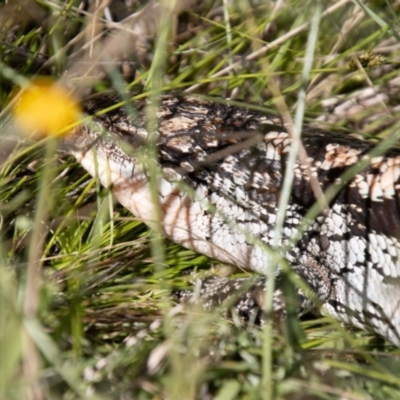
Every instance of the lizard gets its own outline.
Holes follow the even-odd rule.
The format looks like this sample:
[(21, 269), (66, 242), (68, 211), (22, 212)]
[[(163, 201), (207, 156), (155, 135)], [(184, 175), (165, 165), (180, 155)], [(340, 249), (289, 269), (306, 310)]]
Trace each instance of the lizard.
[[(274, 277), (268, 277), (269, 265), (275, 260), (271, 248), (274, 244), (293, 269), (307, 284), (318, 300), (322, 313), (334, 317), (343, 323), (378, 334), (395, 345), (400, 345), (400, 150), (394, 148), (375, 154), (373, 143), (348, 135), (303, 125), (301, 140), (307, 155), (306, 162), (296, 160), (290, 197), (284, 210), (285, 216), (281, 237), (274, 241), (274, 230), (279, 210), (279, 204), (292, 138), (281, 118), (258, 109), (200, 97), (168, 94), (159, 97), (153, 114), (157, 124), (153, 131), (148, 130), (149, 119), (145, 111), (151, 100), (136, 100), (121, 106), (119, 95), (103, 94), (90, 97), (83, 104), (85, 112), (93, 117), (92, 122), (75, 128), (65, 139), (68, 150), (91, 175), (98, 178), (103, 186), (110, 188), (120, 203), (150, 227), (155, 226), (153, 200), (149, 182), (149, 161), (159, 170), (156, 186), (163, 235), (172, 241), (222, 262), (257, 273), (256, 277), (230, 279), (217, 277), (205, 279), (200, 295), (206, 308), (219, 305), (232, 293), (237, 293), (236, 307), (245, 313), (253, 309), (262, 314), (265, 283), (268, 278), (279, 281), (282, 270), (278, 268)], [(317, 200), (314, 182), (324, 191), (336, 184), (339, 188), (315, 218), (306, 221), (307, 213)], [(296, 288), (299, 300), (298, 315), (317, 309), (317, 303)], [(274, 311), (283, 316), (281, 289), (277, 286), (274, 296)], [(361, 163), (366, 164), (346, 180), (342, 174)], [(146, 161), (146, 154), (152, 154), (151, 148), (156, 150), (156, 160)], [(305, 221), (305, 227), (297, 241), (293, 241)]]

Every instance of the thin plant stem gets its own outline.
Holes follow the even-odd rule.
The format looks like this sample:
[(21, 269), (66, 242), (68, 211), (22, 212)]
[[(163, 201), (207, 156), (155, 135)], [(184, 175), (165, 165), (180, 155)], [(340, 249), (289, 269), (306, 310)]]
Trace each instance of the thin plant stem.
[[(297, 160), (300, 147), (301, 139), (300, 140), (305, 104), (305, 88), (308, 81), (312, 65), (313, 58), (322, 8), (322, 3), (317, 3), (312, 18), (306, 51), (306, 54), (302, 77), (303, 83), (299, 91), (299, 100), (295, 118), (295, 123), (291, 133), (292, 141), (286, 166), (286, 170), (281, 191), (276, 224), (274, 228), (273, 243), (273, 247), (277, 249), (282, 237), (282, 231), (288, 203), (290, 197), (294, 174), (294, 168)], [(272, 400), (274, 395), (273, 386), (273, 373), (272, 369), (273, 363), (272, 355), (273, 351), (272, 347), (273, 341), (272, 326), (273, 300), (275, 288), (275, 276), (277, 265), (273, 260), (269, 266), (268, 278), (266, 286), (265, 304), (264, 309), (267, 316), (264, 330), (263, 353), (263, 367), (262, 386), (265, 400)]]
[[(46, 144), (43, 173), (41, 177), (36, 210), (29, 246), (25, 297), (24, 304), (24, 312), (25, 316), (28, 320), (35, 319), (38, 311), (41, 285), (41, 271), (42, 263), (41, 259), (46, 231), (46, 223), (51, 205), (50, 185), (54, 175), (53, 157), (56, 150), (57, 142), (55, 138), (50, 137)], [(43, 399), (43, 393), (39, 382), (40, 360), (39, 353), (32, 339), (27, 332), (25, 335), (24, 370), (26, 379), (29, 384), (27, 390), (27, 398), (31, 400), (38, 400)]]

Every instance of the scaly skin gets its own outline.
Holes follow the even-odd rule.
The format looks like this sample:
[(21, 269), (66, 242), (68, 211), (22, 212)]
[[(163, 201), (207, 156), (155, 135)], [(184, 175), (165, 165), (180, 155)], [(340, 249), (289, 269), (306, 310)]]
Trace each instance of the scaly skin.
[[(237, 307), (244, 313), (262, 308), (262, 292), (272, 255), (271, 248), (281, 190), (291, 139), (280, 118), (260, 111), (205, 100), (198, 97), (166, 96), (161, 97), (157, 114), (158, 134), (153, 141), (157, 151), (160, 174), (158, 182), (163, 232), (171, 240), (222, 262), (257, 272), (263, 276), (247, 282), (247, 290), (238, 296)], [(303, 130), (302, 141), (308, 157), (306, 162), (296, 162), (292, 191), (286, 210), (282, 236), (278, 242), (278, 249), (314, 292), (322, 305), (322, 311), (347, 324), (374, 332), (400, 347), (400, 190), (400, 150), (390, 150), (384, 155), (370, 158), (368, 166), (345, 183), (340, 175), (366, 157), (372, 148), (371, 144), (351, 136), (314, 129), (306, 126)], [(78, 127), (66, 140), (71, 152), (92, 176), (98, 176), (104, 187), (110, 187), (120, 203), (151, 227), (154, 222), (154, 213), (144, 160), (149, 139), (144, 112), (145, 100), (129, 104), (135, 112), (132, 116), (120, 108), (95, 117), (92, 125)], [(232, 280), (212, 278), (204, 282), (202, 294), (206, 307), (218, 304), (246, 283), (245, 279)], [(338, 184), (338, 191), (324, 211), (311, 221), (298, 241), (293, 241), (306, 214), (316, 201), (315, 190), (316, 181), (324, 191), (332, 184)], [(84, 105), (87, 114), (95, 114), (119, 101), (113, 94), (89, 98)], [(315, 309), (316, 305), (299, 291), (299, 314)], [(275, 311), (283, 314), (281, 289), (278, 284), (274, 304)]]

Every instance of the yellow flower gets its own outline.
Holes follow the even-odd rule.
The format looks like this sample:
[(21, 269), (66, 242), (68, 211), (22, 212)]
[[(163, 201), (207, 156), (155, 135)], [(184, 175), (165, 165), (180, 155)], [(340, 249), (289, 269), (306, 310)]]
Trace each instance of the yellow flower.
[(73, 98), (65, 88), (49, 79), (42, 78), (33, 80), (24, 88), (18, 93), (18, 97), (13, 111), (16, 124), (26, 135), (30, 136), (41, 137), (49, 135), (62, 135), (68, 133), (67, 127), (79, 121), (81, 110), (79, 104)]

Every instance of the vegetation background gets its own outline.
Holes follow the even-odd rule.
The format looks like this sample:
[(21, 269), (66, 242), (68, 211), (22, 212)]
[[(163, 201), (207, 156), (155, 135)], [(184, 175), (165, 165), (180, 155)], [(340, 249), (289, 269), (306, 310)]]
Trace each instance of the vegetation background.
[[(0, 399), (237, 399), (400, 399), (400, 350), (366, 332), (350, 331), (328, 318), (291, 319), (276, 326), (267, 338), (258, 327), (243, 328), (238, 320), (227, 320), (219, 314), (193, 309), (184, 313), (171, 297), (171, 289), (187, 285), (181, 274), (190, 268), (220, 272), (225, 269), (209, 259), (167, 241), (161, 247), (153, 234), (121, 206), (60, 147), (54, 151), (52, 138), (35, 141), (18, 133), (10, 114), (13, 87), (24, 86), (32, 76), (47, 75), (66, 83), (79, 101), (91, 93), (113, 89), (122, 93), (143, 92), (153, 96), (161, 91), (183, 91), (241, 99), (281, 111), (280, 106), (294, 112), (303, 92), (305, 102), (304, 119), (314, 123), (330, 114), (327, 99), (337, 96), (347, 97), (367, 86), (391, 89), (390, 83), (398, 73), (400, 26), (398, 1), (321, 1), (279, 0), (271, 2), (253, 0), (193, 1), (86, 0), (0, 0), (0, 136)], [(394, 128), (385, 117), (359, 130), (358, 125), (378, 109), (374, 108), (336, 121), (329, 129), (351, 130), (374, 140), (383, 140)], [(388, 96), (382, 105), (396, 115), (398, 99)], [(281, 105), (275, 103), (278, 94), (284, 95)]]

